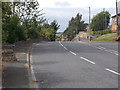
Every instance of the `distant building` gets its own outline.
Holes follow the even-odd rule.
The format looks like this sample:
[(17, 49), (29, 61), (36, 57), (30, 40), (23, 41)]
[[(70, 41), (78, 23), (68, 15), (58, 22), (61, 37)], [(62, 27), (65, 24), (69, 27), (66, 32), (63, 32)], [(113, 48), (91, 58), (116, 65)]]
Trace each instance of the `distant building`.
[[(117, 19), (115, 14), (113, 17), (112, 15), (112, 31), (115, 32), (116, 32), (117, 28), (116, 29), (117, 25), (117, 21), (116, 23)], [(118, 23), (120, 26), (120, 12), (118, 15)]]
[(65, 41), (66, 39), (65, 35), (63, 33), (61, 36), (61, 41)]

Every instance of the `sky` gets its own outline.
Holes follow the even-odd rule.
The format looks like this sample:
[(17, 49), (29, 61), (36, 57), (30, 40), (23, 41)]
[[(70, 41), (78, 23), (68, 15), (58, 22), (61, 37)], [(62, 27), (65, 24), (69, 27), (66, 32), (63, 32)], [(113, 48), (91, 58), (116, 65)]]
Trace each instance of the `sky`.
[[(100, 12), (104, 10), (102, 9), (105, 8), (105, 10), (110, 12), (111, 16), (115, 15), (116, 0), (38, 0), (38, 1), (40, 5), (40, 9), (44, 9), (43, 10), (42, 12), (46, 14), (44, 14), (49, 23), (53, 21), (54, 20), (56, 20), (60, 26), (59, 30), (58, 31), (58, 32), (62, 32), (67, 28), (68, 24), (68, 23), (72, 17), (75, 17), (77, 13), (83, 14), (82, 15), (82, 20), (86, 22), (87, 23), (88, 23), (89, 13), (89, 6), (91, 9), (91, 18)], [(117, 0), (119, 1), (120, 1), (120, 0)]]

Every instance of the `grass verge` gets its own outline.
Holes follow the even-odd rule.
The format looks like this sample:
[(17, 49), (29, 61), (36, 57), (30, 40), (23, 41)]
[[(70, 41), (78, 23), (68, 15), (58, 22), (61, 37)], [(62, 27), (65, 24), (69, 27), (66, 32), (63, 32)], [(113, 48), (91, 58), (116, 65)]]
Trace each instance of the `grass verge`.
[(111, 34), (106, 34), (101, 36), (94, 39), (92, 40), (95, 41), (116, 41), (117, 38), (117, 34), (115, 33), (109, 33)]

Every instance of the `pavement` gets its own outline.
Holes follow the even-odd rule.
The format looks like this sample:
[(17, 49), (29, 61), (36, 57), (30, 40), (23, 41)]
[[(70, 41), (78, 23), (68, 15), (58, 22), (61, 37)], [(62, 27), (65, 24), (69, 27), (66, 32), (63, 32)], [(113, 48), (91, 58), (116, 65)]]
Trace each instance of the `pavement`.
[(114, 88), (118, 88), (118, 77), (120, 74), (118, 71), (118, 60), (117, 43), (102, 43), (100, 44), (96, 42), (95, 43), (79, 42), (69, 42), (65, 41), (67, 42), (45, 42), (36, 44), (32, 49), (31, 59), (32, 61), (32, 66), (37, 82), (37, 86), (40, 88), (110, 88), (113, 90)]
[(30, 78), (29, 74), (30, 76), (29, 72), (27, 58), (27, 52), (29, 48), (30, 47), (24, 47), (24, 48), (16, 50), (15, 52), (17, 60), (18, 61), (14, 61), (8, 62), (7, 63), (5, 67), (5, 70), (3, 71), (5, 71), (3, 83), (3, 87), (6, 88), (29, 88), (30, 86)]
[(17, 61), (4, 62), (7, 63), (3, 65), (5, 65), (4, 67), (4, 71), (3, 76), (1, 73), (2, 77), (2, 81), (0, 78), (1, 81), (0, 82), (2, 82), (2, 87), (1, 85), (0, 89), (1, 87), (6, 90), (7, 89), (12, 89), (16, 88), (19, 89), (17, 88), (23, 89), (27, 89), (31, 88), (30, 89), (35, 87), (35, 81), (33, 80), (34, 78), (32, 75), (31, 67), (30, 69), (29, 67), (28, 52), (32, 46), (33, 45), (36, 43), (43, 41), (46, 41), (42, 38), (39, 38), (35, 39), (30, 39), (26, 41), (24, 41), (16, 42), (15, 45), (16, 46), (15, 49), (15, 53), (17, 60)]

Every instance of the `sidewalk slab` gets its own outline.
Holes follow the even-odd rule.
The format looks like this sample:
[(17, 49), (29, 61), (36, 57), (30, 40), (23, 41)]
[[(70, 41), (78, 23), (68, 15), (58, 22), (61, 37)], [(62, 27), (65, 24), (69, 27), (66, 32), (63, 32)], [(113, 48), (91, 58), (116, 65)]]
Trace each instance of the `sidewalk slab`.
[(8, 63), (6, 67), (5, 75), (4, 79), (5, 77), (5, 80), (3, 84), (4, 87), (7, 88), (29, 88), (29, 79), (27, 66), (26, 68), (25, 65), (27, 62), (26, 58), (27, 59), (26, 55), (27, 56), (26, 54), (19, 54), (21, 53), (17, 54), (16, 56), (18, 60), (19, 61), (13, 61)]

